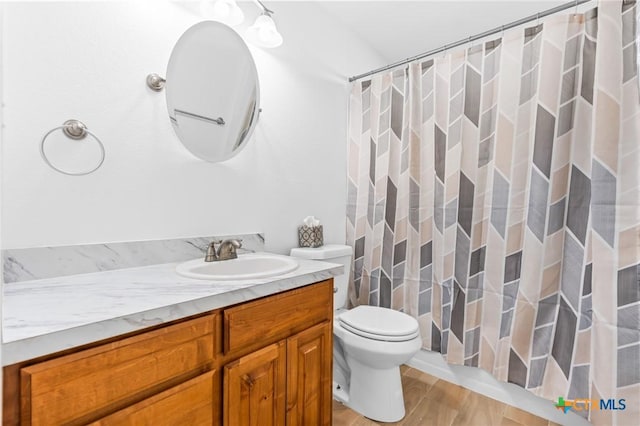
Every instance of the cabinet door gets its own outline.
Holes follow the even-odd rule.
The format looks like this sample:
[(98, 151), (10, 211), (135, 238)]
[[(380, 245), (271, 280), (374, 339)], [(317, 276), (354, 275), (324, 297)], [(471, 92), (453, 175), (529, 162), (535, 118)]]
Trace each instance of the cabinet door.
[(223, 404), (223, 425), (228, 426), (284, 426), (285, 414), (286, 370), (286, 341), (281, 341), (245, 356), (229, 364), (224, 367)]
[(213, 396), (216, 379), (216, 371), (210, 371), (197, 377), (113, 414), (112, 414), (88, 426), (139, 426), (143, 425), (158, 426), (190, 425), (195, 426), (212, 426), (214, 418)]
[(331, 425), (332, 399), (332, 322), (327, 321), (287, 339), (287, 422), (287, 426)]

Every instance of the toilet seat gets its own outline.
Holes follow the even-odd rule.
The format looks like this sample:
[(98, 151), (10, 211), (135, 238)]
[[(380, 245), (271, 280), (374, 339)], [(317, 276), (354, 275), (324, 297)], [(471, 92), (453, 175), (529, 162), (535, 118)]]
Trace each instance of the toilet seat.
[(380, 341), (399, 342), (411, 340), (415, 338), (419, 335), (419, 329), (418, 322), (410, 316), (401, 312), (385, 308), (372, 306), (362, 305), (341, 314), (338, 318), (341, 326), (345, 329), (353, 333), (362, 337)]
[(341, 323), (341, 326), (346, 330), (358, 336), (373, 340), (392, 342), (402, 342), (412, 340), (418, 336), (418, 332), (413, 333), (405, 336), (390, 336), (378, 335), (370, 333), (365, 332), (361, 330), (356, 329), (344, 323)]

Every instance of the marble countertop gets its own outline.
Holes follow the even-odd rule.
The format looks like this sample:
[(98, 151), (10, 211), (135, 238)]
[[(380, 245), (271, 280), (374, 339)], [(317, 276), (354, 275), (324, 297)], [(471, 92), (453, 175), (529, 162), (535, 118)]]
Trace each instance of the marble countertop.
[(342, 265), (299, 259), (299, 268), (287, 274), (257, 280), (237, 281), (223, 283), (182, 277), (175, 272), (176, 263), (172, 263), (4, 284), (2, 364), (7, 365), (175, 320), (302, 286), (333, 277), (342, 273)]

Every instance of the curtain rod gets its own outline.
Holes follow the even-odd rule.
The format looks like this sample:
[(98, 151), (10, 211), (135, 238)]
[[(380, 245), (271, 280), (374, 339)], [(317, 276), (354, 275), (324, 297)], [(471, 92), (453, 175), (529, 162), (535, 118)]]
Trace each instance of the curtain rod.
[(413, 57), (408, 58), (349, 78), (350, 82), (384, 71), (418, 60), (431, 56), (436, 54), (501, 32), (521, 25), (556, 13), (573, 7), (577, 7), (582, 4), (587, 3), (594, 0), (575, 0), (529, 16), (472, 36), (467, 38), (461, 39), (455, 42), (446, 44), (441, 47), (431, 50)]

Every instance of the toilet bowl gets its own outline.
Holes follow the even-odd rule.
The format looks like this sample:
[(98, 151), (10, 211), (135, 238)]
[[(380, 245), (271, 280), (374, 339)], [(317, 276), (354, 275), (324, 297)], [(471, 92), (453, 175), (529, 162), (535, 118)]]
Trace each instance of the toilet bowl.
[[(419, 350), (422, 344), (416, 320), (408, 315), (390, 309), (370, 306), (359, 306), (334, 317), (334, 339), (340, 341), (342, 353), (334, 351), (334, 358), (343, 357), (350, 370), (348, 383), (343, 383), (341, 387), (346, 387), (345, 391), (336, 395), (343, 402), (356, 411), (374, 420), (385, 422), (394, 422), (402, 419), (405, 414), (403, 394), (399, 366), (413, 357)], [(336, 382), (336, 387), (341, 385)]]
[(333, 390), (334, 398), (370, 419), (385, 422), (394, 422), (402, 419), (405, 414), (403, 394), (399, 366), (409, 360), (419, 351), (422, 344), (417, 321), (412, 317), (401, 312), (382, 307), (362, 305), (349, 310), (345, 308), (347, 300), (347, 290), (352, 251), (350, 246), (329, 245), (318, 248), (299, 248), (291, 250), (291, 256), (319, 260), (345, 265), (344, 274), (334, 277), (335, 292), (334, 305)]

